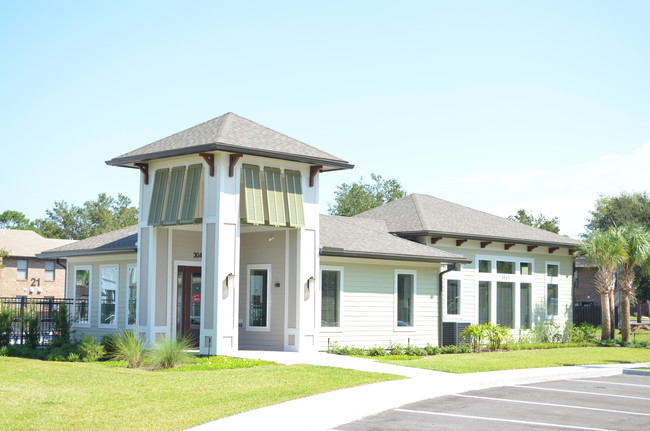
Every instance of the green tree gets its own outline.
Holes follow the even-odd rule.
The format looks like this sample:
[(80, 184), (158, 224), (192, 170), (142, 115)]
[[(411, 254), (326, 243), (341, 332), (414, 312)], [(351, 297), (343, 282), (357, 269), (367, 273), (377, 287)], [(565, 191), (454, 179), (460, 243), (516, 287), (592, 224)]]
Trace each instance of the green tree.
[(10, 210), (6, 210), (0, 214), (0, 228), (10, 229), (27, 230), (31, 230), (34, 226), (32, 222), (26, 217), (24, 213), (18, 211)]
[(559, 233), (559, 219), (555, 217), (551, 219), (546, 218), (544, 215), (540, 214), (536, 217), (534, 216), (532, 212), (528, 212), (523, 209), (519, 209), (515, 215), (508, 216), (508, 219), (519, 222), (523, 224), (535, 227), (541, 229), (549, 231), (555, 233)]
[(619, 284), (621, 291), (621, 333), (622, 341), (626, 342), (630, 342), (630, 297), (634, 294), (635, 268), (643, 266), (647, 262), (650, 255), (650, 232), (644, 228), (634, 225), (628, 225), (621, 228), (615, 228), (612, 230), (623, 238), (625, 247), (625, 259), (621, 265), (619, 279)]
[(101, 192), (96, 201), (87, 201), (81, 206), (69, 204), (64, 201), (55, 202), (54, 209), (46, 210), (47, 218), (34, 221), (40, 235), (51, 238), (73, 239), (77, 240), (123, 228), (137, 223), (137, 208), (133, 207), (129, 198), (121, 194), (115, 199)]
[(596, 266), (597, 270), (594, 281), (596, 289), (600, 295), (601, 299), (601, 309), (602, 325), (601, 340), (609, 340), (611, 337), (611, 330), (612, 326), (611, 317), (611, 310), (614, 306), (611, 302), (616, 270), (626, 261), (627, 257), (625, 241), (620, 233), (615, 230), (596, 231), (590, 234), (579, 247), (577, 252), (578, 256), (585, 257), (588, 262)]
[(401, 185), (396, 179), (389, 179), (385, 180), (379, 175), (371, 174), (372, 183), (364, 183), (362, 177), (360, 181), (349, 184), (344, 183), (337, 187), (335, 194), (335, 202), (329, 204), (329, 213), (333, 215), (346, 216), (352, 216), (406, 196), (406, 192)]
[(588, 233), (598, 230), (605, 230), (609, 228), (631, 224), (636, 224), (650, 229), (650, 197), (646, 192), (640, 193), (630, 193), (624, 192), (617, 196), (606, 196), (602, 195), (596, 200), (594, 210), (590, 211), (591, 216), (588, 221), (585, 227)]

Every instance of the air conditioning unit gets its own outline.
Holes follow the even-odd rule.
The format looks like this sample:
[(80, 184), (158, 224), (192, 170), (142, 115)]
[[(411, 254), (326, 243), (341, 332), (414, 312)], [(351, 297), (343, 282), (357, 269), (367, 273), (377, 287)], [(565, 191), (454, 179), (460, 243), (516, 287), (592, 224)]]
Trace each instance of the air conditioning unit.
[(463, 342), (469, 342), (465, 339), (460, 334), (471, 324), (468, 322), (443, 322), (442, 333), (442, 346), (453, 345), (458, 345)]

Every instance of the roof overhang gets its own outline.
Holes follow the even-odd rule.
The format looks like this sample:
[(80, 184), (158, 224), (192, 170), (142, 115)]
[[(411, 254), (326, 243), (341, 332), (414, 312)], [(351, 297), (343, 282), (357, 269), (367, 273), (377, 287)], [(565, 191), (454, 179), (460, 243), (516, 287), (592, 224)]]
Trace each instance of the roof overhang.
[(473, 262), (463, 257), (454, 258), (446, 257), (448, 258), (417, 255), (410, 255), (387, 253), (376, 253), (352, 251), (329, 247), (322, 247), (320, 250), (320, 256), (328, 256), (345, 257), (389, 260), (410, 261), (440, 263), (463, 263), (468, 264)]
[(443, 237), (457, 239), (461, 239), (485, 241), (490, 241), (508, 243), (514, 243), (526, 245), (544, 246), (551, 247), (558, 247), (575, 248), (579, 246), (581, 242), (555, 242), (547, 241), (529, 240), (517, 238), (482, 235), (452, 233), (448, 232), (430, 231), (408, 231), (404, 232), (390, 232), (404, 238), (409, 237), (424, 236)]
[(41, 258), (64, 258), (80, 256), (86, 256), (109, 255), (133, 253), (137, 252), (137, 247), (123, 247), (121, 248), (102, 249), (80, 250), (60, 251), (44, 252), (37, 255), (36, 257)]
[(145, 162), (157, 159), (174, 157), (213, 151), (221, 151), (232, 153), (260, 156), (305, 163), (309, 164), (322, 165), (324, 171), (331, 171), (347, 169), (351, 169), (355, 166), (345, 161), (342, 161), (319, 158), (265, 150), (260, 150), (231, 145), (220, 143), (211, 143), (184, 148), (126, 157), (119, 157), (104, 162), (108, 165), (136, 168), (135, 163)]

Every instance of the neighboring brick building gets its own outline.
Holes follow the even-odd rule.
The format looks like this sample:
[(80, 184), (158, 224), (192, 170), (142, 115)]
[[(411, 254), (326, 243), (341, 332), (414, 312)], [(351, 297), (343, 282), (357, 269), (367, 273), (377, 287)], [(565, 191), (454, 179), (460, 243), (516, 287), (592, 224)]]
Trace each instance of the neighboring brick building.
[(575, 285), (574, 296), (574, 301), (575, 305), (586, 306), (600, 306), (600, 295), (595, 287), (595, 276), (597, 269), (596, 267), (588, 264), (584, 258), (577, 258), (575, 264), (575, 270), (574, 281)]
[(74, 240), (47, 239), (32, 231), (26, 230), (0, 229), (0, 249), (6, 250), (10, 255), (0, 262), (5, 267), (0, 269), (0, 297), (11, 297), (24, 296), (28, 298), (63, 297), (65, 290), (65, 279), (66, 263), (65, 259), (40, 259), (35, 256), (45, 250), (69, 244)]

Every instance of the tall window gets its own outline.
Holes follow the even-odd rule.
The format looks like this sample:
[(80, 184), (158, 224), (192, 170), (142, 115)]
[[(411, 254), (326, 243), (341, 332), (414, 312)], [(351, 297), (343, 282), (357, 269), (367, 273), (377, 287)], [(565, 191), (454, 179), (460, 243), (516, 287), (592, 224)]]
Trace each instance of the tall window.
[(513, 328), (514, 326), (514, 283), (510, 282), (497, 282), (497, 324)]
[(396, 324), (397, 327), (414, 327), (415, 279), (415, 274), (411, 273), (397, 273), (396, 293), (397, 297), (396, 304), (397, 309)]
[(558, 282), (559, 270), (559, 264), (553, 263), (546, 263), (546, 307), (548, 316), (557, 316), (559, 313), (559, 286)]
[(91, 266), (86, 266), (84, 267), (75, 267), (74, 278), (74, 323), (81, 325), (89, 325), (89, 316), (91, 276)]
[(447, 280), (447, 314), (455, 315), (460, 314), (460, 297), (461, 293), (460, 286), (460, 280)]
[(520, 283), (520, 328), (531, 329), (532, 311), (532, 283)]
[(337, 270), (323, 269), (321, 272), (321, 289), (322, 293), (321, 302), (321, 327), (340, 327), (340, 307), (341, 275), (341, 271)]
[(19, 280), (25, 280), (27, 279), (28, 271), (27, 260), (18, 260), (16, 261), (17, 269), (17, 277), (15, 277)]
[(102, 265), (100, 268), (100, 317), (99, 326), (116, 326), (117, 322), (117, 306), (118, 274), (118, 265)]
[(55, 280), (55, 274), (54, 261), (45, 261), (44, 264), (44, 280), (47, 281), (51, 281)]
[(269, 310), (269, 294), (268, 289), (269, 269), (265, 268), (249, 268), (248, 299), (248, 329), (256, 329), (269, 328), (268, 316)]
[(135, 325), (136, 321), (137, 293), (137, 269), (135, 265), (128, 265), (127, 270), (127, 287), (128, 291), (127, 302), (127, 326), (131, 326)]
[(488, 323), (491, 321), (491, 281), (479, 281), (479, 308), (478, 312), (479, 320), (479, 324)]

